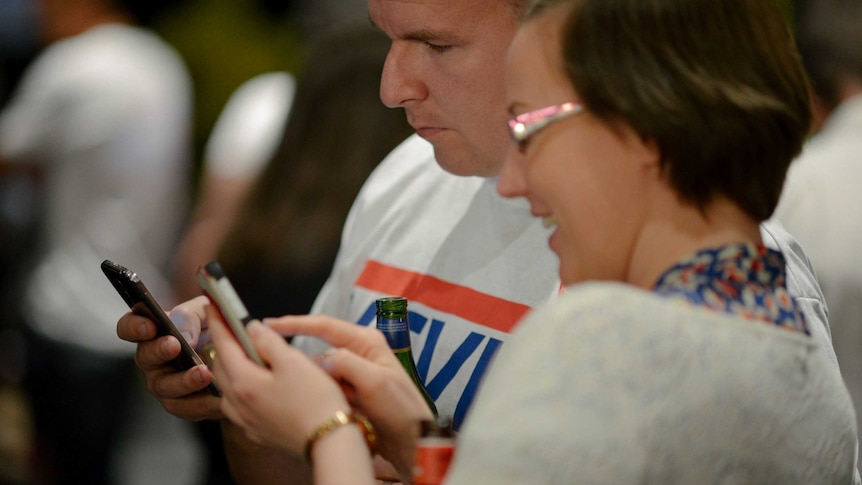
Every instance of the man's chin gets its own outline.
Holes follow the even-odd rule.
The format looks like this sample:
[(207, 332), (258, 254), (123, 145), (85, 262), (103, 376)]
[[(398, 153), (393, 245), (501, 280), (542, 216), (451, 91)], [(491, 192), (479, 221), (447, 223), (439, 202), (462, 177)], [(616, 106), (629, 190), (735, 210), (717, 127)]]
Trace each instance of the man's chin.
[(483, 158), (472, 153), (465, 149), (454, 149), (450, 147), (442, 146), (435, 144), (434, 146), (435, 158), (439, 166), (447, 172), (457, 176), (474, 176), (491, 177), (496, 176), (499, 172), (499, 165), (494, 165), (487, 162), (482, 162)]

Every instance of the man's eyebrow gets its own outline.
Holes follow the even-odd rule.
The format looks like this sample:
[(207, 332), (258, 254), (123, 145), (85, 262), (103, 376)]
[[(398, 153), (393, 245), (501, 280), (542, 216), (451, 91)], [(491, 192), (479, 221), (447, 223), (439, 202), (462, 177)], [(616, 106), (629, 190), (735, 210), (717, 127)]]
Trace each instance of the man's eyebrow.
[(455, 41), (451, 34), (439, 31), (423, 29), (407, 33), (403, 37), (404, 39), (424, 42), (433, 41), (438, 41), (444, 38), (449, 43)]
[[(399, 39), (425, 42), (443, 39), (447, 39), (448, 42), (457, 41), (457, 39), (452, 39), (451, 34), (439, 31), (428, 29), (422, 29), (399, 36)], [(382, 30), (376, 23), (369, 13), (368, 20), (372, 27), (378, 30)]]

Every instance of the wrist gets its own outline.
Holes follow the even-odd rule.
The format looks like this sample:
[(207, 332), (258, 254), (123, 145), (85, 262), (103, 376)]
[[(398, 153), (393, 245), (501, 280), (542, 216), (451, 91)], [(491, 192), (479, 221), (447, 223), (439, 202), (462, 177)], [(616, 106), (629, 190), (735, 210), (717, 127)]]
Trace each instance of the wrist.
[(308, 461), (312, 461), (312, 455), (317, 444), (322, 441), (345, 428), (353, 428), (360, 432), (370, 453), (373, 454), (377, 440), (377, 436), (372, 425), (369, 420), (360, 414), (351, 411), (347, 412), (342, 411), (338, 411), (334, 414), (325, 420), (309, 435), (304, 448), (304, 455)]
[(364, 484), (371, 485), (375, 483), (372, 462), (372, 457), (368, 449), (363, 432), (355, 425), (342, 425), (317, 440), (311, 451), (311, 467), (315, 483), (350, 483), (356, 485)]

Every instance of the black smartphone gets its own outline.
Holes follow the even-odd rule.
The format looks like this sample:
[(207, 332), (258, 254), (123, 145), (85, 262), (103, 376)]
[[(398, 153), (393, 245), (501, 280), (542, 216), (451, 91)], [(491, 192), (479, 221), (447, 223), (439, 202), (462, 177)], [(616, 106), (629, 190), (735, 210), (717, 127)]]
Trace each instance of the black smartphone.
[[(174, 364), (178, 370), (184, 370), (206, 363), (182, 335), (136, 273), (119, 264), (106, 259), (101, 265), (102, 271), (129, 307), (133, 313), (148, 318), (156, 324), (159, 335), (172, 335), (180, 342), (182, 350), (179, 356), (175, 359)], [(209, 389), (215, 396), (220, 396), (220, 392), (214, 381), (209, 384)]]
[(266, 366), (260, 357), (245, 330), (245, 326), (255, 320), (250, 315), (247, 309), (227, 277), (220, 264), (215, 260), (199, 268), (196, 275), (198, 281), (204, 292), (221, 314), (249, 358), (261, 366)]

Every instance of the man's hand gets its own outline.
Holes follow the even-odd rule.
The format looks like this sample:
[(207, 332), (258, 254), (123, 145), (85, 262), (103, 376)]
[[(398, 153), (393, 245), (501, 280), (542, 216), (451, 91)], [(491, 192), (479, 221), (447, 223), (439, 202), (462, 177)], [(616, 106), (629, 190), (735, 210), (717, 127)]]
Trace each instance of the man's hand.
[[(117, 333), (119, 338), (137, 344), (135, 360), (137, 366), (144, 374), (149, 392), (155, 396), (170, 414), (187, 420), (219, 419), (223, 417), (219, 407), (219, 399), (209, 391), (208, 386), (213, 379), (213, 373), (203, 364), (184, 371), (179, 371), (174, 365), (173, 361), (181, 352), (180, 342), (173, 336), (158, 336), (156, 324), (145, 317), (128, 312), (120, 318), (117, 324)], [(203, 325), (206, 307), (208, 303), (207, 297), (198, 297), (175, 307), (170, 314), (171, 319), (193, 347), (205, 340), (207, 336)]]

